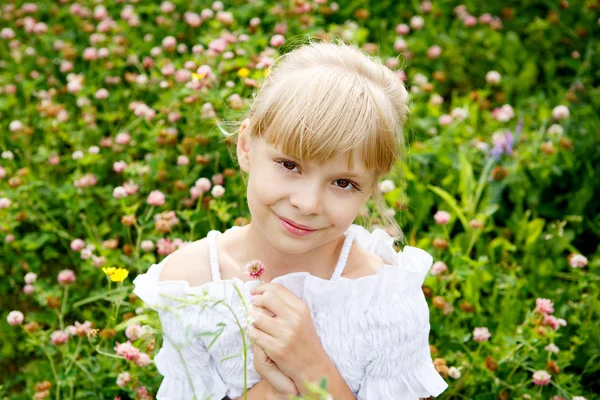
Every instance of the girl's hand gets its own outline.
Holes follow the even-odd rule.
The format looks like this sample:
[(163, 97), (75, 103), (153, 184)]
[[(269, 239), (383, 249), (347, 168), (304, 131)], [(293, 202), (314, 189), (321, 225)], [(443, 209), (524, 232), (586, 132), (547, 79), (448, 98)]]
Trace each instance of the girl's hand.
[(289, 395), (297, 395), (299, 392), (293, 380), (283, 373), (273, 361), (269, 358), (261, 347), (254, 343), (252, 347), (254, 358), (253, 364), (256, 371), (261, 375), (263, 379), (269, 383), (273, 390), (272, 397), (275, 398), (282, 398), (287, 399)]
[(269, 310), (274, 316), (270, 316), (251, 307), (250, 313), (254, 321), (248, 329), (248, 335), (278, 367), (285, 375), (291, 378), (296, 382), (302, 382), (318, 373), (318, 366), (325, 364), (324, 360), (330, 361), (329, 357), (323, 348), (313, 323), (309, 307), (293, 293), (280, 284), (264, 283), (253, 289), (252, 303), (256, 306)]

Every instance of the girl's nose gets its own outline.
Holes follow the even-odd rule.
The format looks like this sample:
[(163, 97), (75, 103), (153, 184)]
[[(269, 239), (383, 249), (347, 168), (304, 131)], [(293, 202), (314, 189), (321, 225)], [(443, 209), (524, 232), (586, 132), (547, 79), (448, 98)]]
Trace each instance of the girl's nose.
[(290, 204), (298, 209), (302, 215), (309, 215), (313, 214), (317, 215), (323, 213), (323, 202), (324, 192), (321, 186), (315, 183), (311, 185), (304, 185), (302, 189), (294, 192), (290, 196)]

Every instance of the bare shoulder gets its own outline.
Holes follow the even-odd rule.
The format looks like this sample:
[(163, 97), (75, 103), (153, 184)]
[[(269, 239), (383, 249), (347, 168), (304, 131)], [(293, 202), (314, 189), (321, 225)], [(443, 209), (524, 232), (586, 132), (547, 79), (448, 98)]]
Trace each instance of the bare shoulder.
[(191, 287), (198, 286), (212, 280), (209, 257), (208, 242), (206, 238), (193, 242), (181, 248), (170, 254), (160, 276), (160, 281), (177, 280), (186, 280)]
[(362, 277), (376, 274), (385, 263), (383, 259), (375, 254), (359, 246), (358, 243), (354, 242), (348, 255), (347, 265), (343, 272), (342, 276), (351, 279), (357, 279)]

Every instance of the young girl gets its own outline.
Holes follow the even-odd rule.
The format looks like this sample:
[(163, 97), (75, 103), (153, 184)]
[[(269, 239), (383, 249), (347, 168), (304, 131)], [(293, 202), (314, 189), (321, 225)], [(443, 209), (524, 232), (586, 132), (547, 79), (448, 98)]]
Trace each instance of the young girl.
[[(433, 367), (428, 342), (429, 310), (421, 287), (433, 259), (426, 251), (406, 245), (401, 253), (394, 250), (392, 237), (381, 228), (371, 232), (353, 223), (360, 209), (372, 196), (382, 205), (377, 182), (392, 169), (402, 147), (402, 127), (407, 115), (407, 93), (400, 78), (380, 62), (351, 45), (324, 42), (307, 44), (281, 57), (260, 89), (238, 131), (237, 156), (241, 170), (248, 174), (247, 198), (252, 220), (247, 226), (231, 228), (224, 232), (210, 231), (206, 237), (176, 251), (135, 279), (135, 294), (159, 312), (165, 341), (154, 361), (164, 378), (157, 399), (233, 399), (242, 397), (245, 372), (249, 399), (287, 399), (292, 395), (309, 393), (304, 383), (327, 380), (327, 390), (334, 398), (369, 400), (413, 399), (439, 395), (448, 386)], [(195, 294), (224, 300), (238, 316), (253, 343), (245, 371), (240, 357), (226, 358), (240, 353), (243, 346), (241, 332), (235, 324), (222, 325), (226, 316), (224, 305), (200, 310), (176, 299), (192, 299)], [(260, 280), (248, 278), (243, 269), (250, 260), (260, 260), (266, 265)], [(245, 319), (241, 299), (234, 285), (248, 304), (252, 303), (250, 319)], [(218, 339), (205, 334), (222, 330)]]

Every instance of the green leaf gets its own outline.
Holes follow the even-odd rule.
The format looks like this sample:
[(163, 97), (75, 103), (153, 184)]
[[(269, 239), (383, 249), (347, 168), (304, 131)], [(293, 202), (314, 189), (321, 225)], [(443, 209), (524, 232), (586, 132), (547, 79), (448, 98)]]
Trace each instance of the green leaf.
[(544, 227), (545, 223), (544, 219), (537, 218), (527, 223), (527, 234), (526, 238), (525, 245), (528, 246), (535, 242), (539, 237)]

